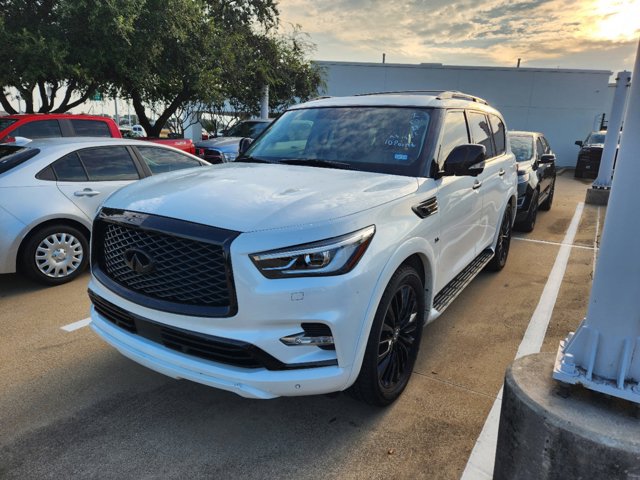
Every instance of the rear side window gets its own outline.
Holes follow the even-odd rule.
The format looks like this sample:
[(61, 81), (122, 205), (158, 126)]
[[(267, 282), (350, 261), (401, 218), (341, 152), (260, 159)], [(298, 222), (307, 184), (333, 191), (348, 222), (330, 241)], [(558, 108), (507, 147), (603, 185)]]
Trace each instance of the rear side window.
[(71, 122), (75, 135), (76, 136), (103, 137), (111, 137), (112, 135), (106, 122), (95, 120), (86, 120), (72, 119)]
[(490, 115), (490, 122), (495, 145), (496, 151), (496, 155), (500, 155), (505, 153), (506, 149), (505, 132), (505, 128), (504, 124), (500, 118), (494, 115)]
[(472, 137), (473, 143), (484, 145), (486, 149), (486, 157), (490, 158), (495, 156), (495, 153), (492, 141), (492, 132), (485, 115), (477, 112), (469, 112), (468, 115), (469, 125), (469, 129)]
[(68, 181), (72, 182), (79, 181), (87, 181), (87, 175), (83, 167), (77, 154), (74, 152), (63, 157), (52, 164), (53, 170), (58, 181)]
[(166, 149), (155, 147), (137, 147), (137, 149), (152, 173), (155, 174), (193, 167), (201, 166), (201, 163), (196, 160), (179, 153)]
[(466, 121), (463, 111), (449, 111), (446, 115), (443, 128), (443, 134), (440, 151), (440, 164), (442, 165), (453, 149), (457, 146), (469, 143), (469, 139)]
[(15, 129), (10, 135), (14, 137), (19, 136), (34, 139), (38, 138), (61, 137), (62, 135), (58, 120), (37, 120), (25, 124)]
[(40, 152), (39, 149), (19, 147), (8, 145), (0, 145), (0, 174), (4, 173), (32, 158)]
[(78, 152), (85, 168), (90, 181), (113, 181), (136, 180), (140, 178), (136, 167), (126, 147), (122, 146), (116, 147), (101, 147), (82, 150)]

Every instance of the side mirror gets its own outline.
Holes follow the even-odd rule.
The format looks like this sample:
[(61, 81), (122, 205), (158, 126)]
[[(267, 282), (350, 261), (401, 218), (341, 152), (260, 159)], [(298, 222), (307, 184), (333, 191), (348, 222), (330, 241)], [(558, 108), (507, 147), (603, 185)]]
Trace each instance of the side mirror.
[(484, 170), (486, 155), (486, 149), (483, 145), (475, 144), (464, 144), (456, 147), (451, 151), (444, 163), (444, 175), (451, 176), (477, 176)]
[(556, 158), (555, 154), (543, 154), (540, 159), (539, 162), (541, 164), (548, 164), (553, 163), (556, 159)]
[(577, 140), (576, 142), (575, 140), (575, 145), (582, 147), (583, 146), (583, 142), (581, 140)]
[(253, 141), (254, 140), (248, 137), (245, 137), (240, 140), (239, 147), (239, 155), (243, 155), (246, 152)]

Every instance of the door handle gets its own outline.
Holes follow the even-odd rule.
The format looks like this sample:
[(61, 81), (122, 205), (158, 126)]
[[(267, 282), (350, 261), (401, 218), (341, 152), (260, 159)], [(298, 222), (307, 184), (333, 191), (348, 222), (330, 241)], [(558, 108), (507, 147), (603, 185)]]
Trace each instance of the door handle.
[(474, 190), (480, 188), (482, 184), (482, 182), (478, 180), (476, 180), (473, 185), (472, 187)]
[(498, 173), (499, 176), (504, 176), (506, 172), (505, 171), (505, 170), (501, 168)]
[(74, 192), (74, 196), (81, 197), (85, 196), (88, 197), (92, 197), (100, 194), (101, 192), (93, 190), (90, 188), (86, 188), (82, 190)]

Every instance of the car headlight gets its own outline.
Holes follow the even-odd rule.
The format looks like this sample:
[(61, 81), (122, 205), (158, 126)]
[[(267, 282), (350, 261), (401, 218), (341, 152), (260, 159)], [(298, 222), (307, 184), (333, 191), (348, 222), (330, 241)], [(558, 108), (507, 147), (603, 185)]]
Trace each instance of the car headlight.
[(355, 232), (321, 241), (253, 254), (249, 257), (266, 278), (280, 278), (306, 276), (323, 276), (344, 274), (352, 270), (357, 264), (370, 244), (375, 232), (375, 226), (371, 225)]

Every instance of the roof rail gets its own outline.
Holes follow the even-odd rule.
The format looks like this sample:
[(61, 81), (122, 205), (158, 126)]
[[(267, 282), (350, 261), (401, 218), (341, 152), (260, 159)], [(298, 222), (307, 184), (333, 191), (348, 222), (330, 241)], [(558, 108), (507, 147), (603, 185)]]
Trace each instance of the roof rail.
[(387, 94), (406, 94), (410, 95), (421, 94), (431, 94), (435, 96), (439, 99), (455, 99), (471, 101), (484, 104), (485, 105), (490, 105), (487, 101), (479, 97), (457, 91), (427, 90), (402, 90), (398, 91), (388, 91), (365, 93), (354, 95), (357, 96), (382, 95)]

